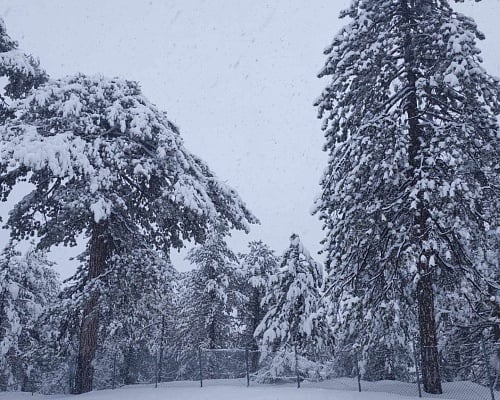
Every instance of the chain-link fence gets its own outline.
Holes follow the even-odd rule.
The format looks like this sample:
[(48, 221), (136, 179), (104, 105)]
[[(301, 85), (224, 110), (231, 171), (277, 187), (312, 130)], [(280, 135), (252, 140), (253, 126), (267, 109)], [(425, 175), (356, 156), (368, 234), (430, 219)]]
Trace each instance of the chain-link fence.
[(332, 360), (326, 362), (328, 377), (327, 386), (334, 389), (378, 392), (382, 392), (426, 398), (443, 398), (461, 400), (500, 400), (500, 346), (496, 344), (475, 343), (471, 344), (448, 345), (438, 349), (439, 359), (439, 370), (443, 394), (438, 395), (426, 393), (423, 386), (422, 377), (422, 366), (421, 353), (427, 349), (422, 349), (416, 344), (396, 349), (373, 349), (362, 352), (356, 349), (342, 351), (336, 353)]
[(440, 349), (440, 373), (444, 392), (452, 393), (455, 397), (460, 398), (460, 394), (467, 394), (469, 399), (500, 400), (500, 344), (480, 342), (476, 343), (455, 345), (451, 344)]
[[(439, 371), (443, 394), (438, 395), (425, 393), (422, 377), (422, 366), (421, 353), (426, 350), (419, 347), (415, 342), (406, 346), (399, 346), (395, 348), (377, 348), (362, 351), (355, 346), (351, 348), (337, 351), (331, 355), (294, 354), (292, 349), (288, 354), (274, 355), (274, 359), (260, 366), (258, 377), (265, 377), (260, 382), (288, 382), (296, 380), (299, 387), (301, 382), (312, 382), (316, 386), (321, 386), (329, 389), (388, 393), (425, 398), (441, 398), (461, 400), (500, 400), (500, 345), (491, 343), (459, 344), (444, 346), (438, 349), (439, 361)], [(278, 369), (276, 365), (285, 366)]]
[[(253, 382), (273, 383), (280, 382), (294, 382), (300, 387), (302, 383), (331, 389), (388, 393), (427, 398), (440, 398), (463, 400), (500, 400), (500, 345), (492, 343), (447, 344), (439, 348), (439, 370), (443, 392), (442, 396), (425, 393), (422, 382), (422, 349), (415, 343), (395, 348), (377, 348), (362, 351), (355, 346), (328, 354), (299, 354), (293, 350), (282, 354), (282, 360), (273, 353), (261, 359), (260, 352), (247, 349), (200, 349), (185, 351), (178, 351), (170, 349), (152, 351), (145, 348), (132, 348), (125, 352), (96, 353), (94, 389), (110, 389), (129, 384), (156, 384), (167, 381), (190, 380), (199, 382), (201, 386), (219, 379), (234, 379), (242, 385), (249, 385)], [(33, 370), (31, 385), (35, 391), (50, 392), (69, 392), (73, 384), (76, 360), (71, 359), (48, 379), (46, 375)], [(44, 382), (51, 381), (53, 387), (42, 389)]]
[(258, 368), (259, 352), (247, 349), (206, 349), (200, 348), (198, 353), (200, 374), (200, 382), (203, 386), (203, 380), (222, 379), (243, 379), (247, 386), (250, 385), (251, 378)]

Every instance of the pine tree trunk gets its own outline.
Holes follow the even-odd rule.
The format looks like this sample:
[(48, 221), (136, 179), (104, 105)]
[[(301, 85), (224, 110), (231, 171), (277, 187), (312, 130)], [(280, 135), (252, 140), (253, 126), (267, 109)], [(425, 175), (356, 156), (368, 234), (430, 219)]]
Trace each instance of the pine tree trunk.
[[(414, 220), (414, 228), (412, 234), (412, 244), (418, 249), (422, 249), (417, 262), (417, 270), (420, 276), (417, 289), (418, 320), (421, 346), (422, 374), (424, 389), (427, 393), (442, 394), (441, 379), (439, 369), (439, 358), (437, 348), (437, 341), (435, 317), (432, 271), (429, 262), (430, 254), (424, 250), (423, 244), (428, 238), (427, 228), (429, 213), (424, 201), (423, 193), (421, 191), (417, 196), (418, 204)], [(416, 63), (414, 58), (412, 45), (415, 32), (412, 14), (416, 12), (417, 2), (413, 0), (402, 0), (403, 14), (407, 24), (407, 28), (404, 44), (406, 70), (408, 83), (409, 94), (407, 98), (406, 111), (408, 119), (410, 142), (409, 152), (410, 178), (414, 180), (419, 180), (420, 169), (423, 164), (421, 159), (426, 141), (419, 123), (419, 118), (416, 85)]]
[(427, 270), (427, 275), (423, 275), (426, 267), (428, 268), (427, 263), (418, 263), (425, 265), (419, 265), (419, 269), (421, 276), (420, 280), (417, 285), (417, 294), (418, 314), (422, 364), (421, 366), (424, 391), (428, 393), (438, 394), (442, 394), (441, 380), (439, 368), (439, 356), (437, 348), (437, 341), (434, 304), (434, 296), (431, 276)]
[[(83, 314), (80, 332), (80, 339), (75, 380), (75, 385), (73, 391), (74, 395), (92, 391), (93, 375), (93, 367), (92, 363), (94, 358), (97, 346), (98, 330), (98, 314), (97, 312), (99, 296), (99, 292), (93, 292), (85, 306)], [(99, 276), (104, 272), (109, 251), (109, 238), (107, 232), (107, 222), (101, 222), (94, 225), (90, 241), (89, 252), (89, 271), (88, 276), (90, 280)]]

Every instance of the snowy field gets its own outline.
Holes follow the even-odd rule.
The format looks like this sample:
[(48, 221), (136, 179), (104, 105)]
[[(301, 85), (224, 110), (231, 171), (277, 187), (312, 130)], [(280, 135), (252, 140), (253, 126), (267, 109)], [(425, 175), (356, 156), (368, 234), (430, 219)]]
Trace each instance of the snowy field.
[[(204, 387), (200, 388), (199, 383), (194, 381), (162, 383), (156, 388), (152, 385), (139, 385), (127, 386), (112, 390), (104, 390), (78, 395), (78, 399), (85, 400), (162, 400), (166, 399), (177, 400), (304, 400), (412, 400), (419, 399), (414, 385), (390, 381), (372, 383), (362, 382), (366, 390), (360, 393), (357, 390), (357, 381), (343, 378), (319, 383), (303, 383), (299, 390), (294, 384), (265, 385), (253, 384), (247, 388), (244, 380), (220, 380), (204, 381)], [(423, 394), (423, 398), (438, 398), (444, 400), (490, 400), (490, 395), (487, 389), (469, 382), (444, 383), (443, 387), (445, 394), (439, 396)], [(75, 399), (75, 395), (57, 395), (47, 396), (36, 394), (32, 397), (30, 393), (5, 393), (0, 393), (0, 400), (26, 400), (34, 399), (54, 400)], [(500, 400), (500, 392), (496, 392), (496, 398)]]

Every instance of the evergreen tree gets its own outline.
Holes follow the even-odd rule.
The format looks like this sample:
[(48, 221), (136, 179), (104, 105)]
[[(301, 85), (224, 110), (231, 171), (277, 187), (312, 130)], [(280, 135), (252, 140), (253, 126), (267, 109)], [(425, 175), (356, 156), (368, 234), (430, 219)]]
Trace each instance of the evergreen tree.
[(37, 319), (56, 297), (59, 287), (58, 279), (52, 268), (52, 263), (47, 260), (44, 253), (31, 250), (23, 255), (15, 249), (11, 242), (0, 257), (0, 391), (17, 390), (27, 391), (33, 389), (33, 378), (36, 373), (33, 369), (33, 351), (36, 347), (37, 339), (40, 333), (40, 328), (35, 326)]
[[(178, 332), (180, 347), (183, 352), (183, 370), (192, 375), (198, 376), (198, 348), (213, 350), (234, 347), (237, 341), (235, 340), (237, 324), (236, 313), (241, 303), (245, 300), (243, 295), (239, 290), (240, 271), (237, 257), (228, 246), (225, 240), (225, 230), (220, 227), (215, 227), (209, 234), (205, 242), (189, 251), (187, 259), (196, 267), (185, 276), (182, 284), (185, 286), (180, 295)], [(208, 375), (221, 373), (213, 369), (218, 356), (208, 352), (205, 357), (211, 357), (205, 368)]]
[(249, 249), (248, 254), (245, 254), (240, 257), (244, 277), (242, 290), (248, 300), (242, 305), (240, 313), (244, 321), (243, 344), (245, 347), (253, 351), (252, 356), (252, 370), (255, 371), (258, 365), (259, 356), (258, 352), (259, 348), (257, 339), (254, 334), (258, 326), (267, 312), (267, 307), (262, 303), (268, 287), (269, 279), (277, 270), (279, 263), (279, 259), (269, 247), (261, 241), (253, 241), (248, 244)]
[(442, 393), (438, 362), (434, 287), (468, 298), (484, 298), (498, 289), (498, 277), (487, 253), (494, 249), (492, 238), (498, 237), (499, 207), (499, 147), (498, 122), (500, 86), (498, 81), (484, 72), (476, 41), (482, 37), (473, 20), (454, 11), (446, 0), (354, 0), (351, 6), (340, 15), (351, 19), (326, 50), (328, 59), (319, 77), (331, 76), (331, 81), (316, 103), (325, 133), (329, 163), (322, 180), (323, 193), (316, 206), (327, 234), (324, 244), (329, 275), (327, 286), (339, 342), (359, 341), (366, 348), (378, 342), (408, 343), (414, 320), (418, 320), (424, 389), (431, 393)]
[(227, 228), (248, 230), (248, 224), (256, 221), (234, 190), (219, 182), (203, 161), (189, 153), (184, 147), (177, 128), (153, 105), (144, 97), (135, 82), (77, 75), (72, 77), (49, 81), (24, 99), (11, 105), (17, 112), (0, 130), (0, 185), (4, 201), (18, 180), (27, 179), (35, 188), (14, 206), (7, 224), (14, 238), (24, 238), (37, 234), (42, 248), (61, 243), (75, 245), (78, 235), (83, 233), (88, 240), (86, 253), (81, 256), (82, 266), (74, 278), (83, 302), (66, 305), (76, 307), (71, 320), (79, 332), (75, 394), (92, 390), (93, 362), (98, 343), (99, 321), (99, 304), (102, 295), (101, 282), (111, 269), (116, 257), (124, 257), (138, 249), (156, 250), (168, 254), (171, 247), (181, 248), (185, 239), (204, 240), (209, 226), (216, 223)]
[(327, 348), (329, 340), (328, 328), (325, 320), (319, 312), (322, 282), (322, 266), (313, 259), (296, 234), (292, 234), (290, 238), (290, 245), (282, 257), (279, 269), (271, 276), (263, 304), (269, 309), (254, 334), (261, 339), (261, 348), (264, 357), (269, 356), (270, 360), (269, 375), (274, 378), (286, 369), (291, 369), (293, 365), (298, 369), (297, 361), (298, 357), (309, 359), (314, 358), (318, 352)]
[(190, 250), (187, 258), (196, 268), (191, 275), (191, 279), (188, 297), (191, 310), (188, 317), (193, 320), (188, 324), (200, 339), (192, 344), (209, 349), (213, 349), (229, 347), (232, 341), (231, 334), (235, 323), (232, 315), (237, 308), (238, 304), (243, 300), (243, 296), (238, 290), (239, 267), (237, 258), (233, 251), (229, 248), (224, 238), (225, 232), (221, 228), (216, 228), (211, 231), (204, 243)]

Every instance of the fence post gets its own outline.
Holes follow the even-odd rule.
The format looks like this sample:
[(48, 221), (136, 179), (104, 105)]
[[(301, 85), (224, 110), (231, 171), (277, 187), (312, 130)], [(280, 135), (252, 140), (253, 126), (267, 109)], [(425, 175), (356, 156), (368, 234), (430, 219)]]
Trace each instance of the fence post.
[(158, 364), (159, 362), (157, 373), (157, 382), (162, 382), (162, 372), (164, 348), (164, 344), (165, 328), (166, 330), (165, 323), (165, 317), (166, 316), (162, 315), (161, 328), (161, 334), (159, 352), (159, 359)]
[(482, 337), (481, 344), (484, 360), (485, 370), (488, 381), (488, 385), (490, 390), (491, 400), (495, 400), (495, 396), (493, 386), (493, 381), (491, 373), (489, 366), (488, 358), (485, 344), (484, 339)]
[(202, 365), (202, 351), (200, 346), (198, 349), (199, 366), (200, 382), (200, 387), (203, 387), (203, 382)]
[(114, 391), (115, 387), (116, 371), (116, 353), (115, 351), (113, 358), (113, 366), (112, 383), (112, 388)]
[(248, 388), (250, 383), (249, 368), (249, 350), (247, 346), (245, 349), (245, 354), (246, 372), (247, 386)]
[[(36, 376), (36, 373), (32, 371), (31, 371), (29, 375), (29, 380), (31, 388), (31, 396), (34, 396), (35, 388), (35, 384), (34, 380), (35, 380), (34, 376)], [(31, 363), (31, 360), (30, 361)]]
[(158, 386), (158, 382), (159, 368), (159, 351), (157, 351), (155, 359), (155, 388), (159, 387)]
[(357, 375), (358, 387), (359, 392), (361, 392), (361, 381), (360, 370), (359, 366), (358, 353), (357, 349), (354, 350), (355, 360), (356, 371)]
[(414, 361), (415, 365), (416, 377), (418, 389), (419, 398), (423, 397), (422, 396), (421, 389), (420, 375), (419, 366), (419, 361), (418, 359), (415, 340), (414, 339), (413, 344)]

